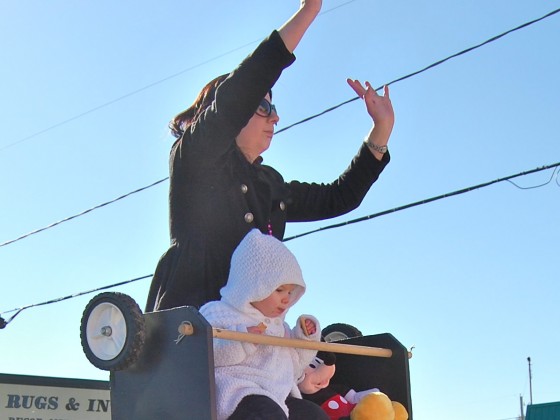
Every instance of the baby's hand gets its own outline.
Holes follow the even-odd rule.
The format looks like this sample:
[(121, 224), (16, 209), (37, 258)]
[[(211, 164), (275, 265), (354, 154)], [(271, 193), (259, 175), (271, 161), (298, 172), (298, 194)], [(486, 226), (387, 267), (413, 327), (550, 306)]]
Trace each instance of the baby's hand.
[(303, 316), (301, 317), (300, 318), (300, 325), (304, 333), (307, 337), (311, 335), (316, 333), (317, 329), (315, 322), (311, 319), (310, 319)]
[(263, 334), (267, 328), (267, 326), (262, 322), (257, 325), (258, 326), (253, 326), (247, 327), (247, 332), (255, 334)]

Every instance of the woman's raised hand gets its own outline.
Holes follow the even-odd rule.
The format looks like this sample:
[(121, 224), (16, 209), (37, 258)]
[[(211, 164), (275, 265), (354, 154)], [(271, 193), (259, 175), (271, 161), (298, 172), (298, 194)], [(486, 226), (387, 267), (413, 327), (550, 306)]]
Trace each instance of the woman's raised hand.
[(392, 130), (394, 123), (394, 113), (391, 101), (389, 95), (389, 87), (384, 85), (384, 93), (382, 96), (378, 94), (368, 81), (365, 82), (365, 87), (357, 80), (347, 79), (347, 81), (350, 86), (356, 93), (360, 97), (364, 100), (368, 112), (377, 127), (380, 125), (387, 129)]
[(322, 5), (322, 0), (300, 0), (300, 6), (302, 9), (307, 7), (318, 13), (321, 9)]
[(322, 6), (322, 0), (300, 0), (300, 6), (297, 12), (290, 18), (286, 22), (278, 31), (288, 51), (293, 52), (301, 40), (305, 33), (320, 11)]

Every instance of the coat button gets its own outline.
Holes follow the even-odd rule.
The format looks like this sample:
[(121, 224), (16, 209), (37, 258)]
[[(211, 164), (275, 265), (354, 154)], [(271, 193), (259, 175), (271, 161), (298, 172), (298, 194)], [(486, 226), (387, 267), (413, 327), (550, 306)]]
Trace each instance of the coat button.
[(248, 192), (248, 186), (245, 184), (241, 184), (241, 191), (244, 195), (245, 194)]
[(249, 212), (245, 214), (244, 219), (246, 223), (252, 223), (254, 219), (253, 213)]
[(279, 206), (282, 211), (284, 211), (286, 208), (286, 204), (282, 201), (281, 200)]
[(270, 322), (271, 322), (269, 318), (265, 318), (264, 321), (266, 324), (270, 324)]

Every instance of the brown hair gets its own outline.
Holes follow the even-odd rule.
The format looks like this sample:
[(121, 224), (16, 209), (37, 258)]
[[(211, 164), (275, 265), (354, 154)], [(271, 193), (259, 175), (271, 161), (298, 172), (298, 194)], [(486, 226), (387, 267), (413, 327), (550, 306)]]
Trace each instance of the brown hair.
[(219, 85), (226, 79), (229, 74), (224, 74), (217, 77), (208, 83), (206, 85), (200, 92), (198, 96), (191, 106), (177, 115), (169, 122), (168, 127), (170, 128), (172, 135), (176, 138), (180, 138), (184, 132), (186, 127), (193, 123), (200, 115), (212, 102), (214, 100), (216, 91)]

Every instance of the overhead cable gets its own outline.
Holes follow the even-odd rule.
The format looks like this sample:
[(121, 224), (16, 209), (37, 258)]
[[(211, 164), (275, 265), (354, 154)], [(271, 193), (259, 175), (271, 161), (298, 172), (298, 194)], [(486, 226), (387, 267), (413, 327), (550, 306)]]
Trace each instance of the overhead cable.
[[(560, 12), (560, 9), (556, 9), (542, 17), (520, 25), (501, 34), (495, 36), (483, 42), (459, 52), (451, 55), (432, 64), (422, 69), (398, 78), (384, 85), (388, 86), (398, 82), (399, 82), (417, 75), (442, 64), (452, 59), (460, 56), (477, 49), (485, 45), (495, 41), (511, 33), (531, 25), (549, 17), (559, 12)], [(304, 123), (337, 109), (342, 106), (361, 98), (358, 96), (327, 109), (319, 113), (306, 118), (281, 129), (277, 133), (282, 132), (300, 124)], [(376, 91), (381, 90), (383, 86), (379, 86)]]
[(150, 188), (159, 184), (170, 178), (166, 177), (147, 186), (138, 189), (123, 195), (107, 202), (100, 204), (75, 215), (67, 217), (61, 220), (44, 227), (28, 233), (12, 240), (7, 241), (3, 243), (0, 243), (0, 247), (2, 247), (18, 241), (56, 226), (60, 224), (71, 220), (84, 215), (92, 211), (103, 207), (123, 199), (129, 196)]
[[(558, 13), (560, 9), (557, 9), (541, 17), (520, 25), (501, 34), (493, 37), (483, 42), (440, 60), (422, 69), (396, 79), (386, 84), (387, 86), (409, 78), (424, 72), (437, 66), (451, 59), (467, 53), (499, 39), (506, 35), (531, 25)], [(120, 199), (131, 195), (135, 193), (150, 188), (170, 178), (167, 177), (163, 179), (140, 189), (127, 194), (117, 199), (101, 204), (74, 216), (69, 217), (45, 227), (33, 231), (14, 239), (0, 244), (0, 247), (8, 245), (56, 226), (62, 223), (88, 213), (96, 209), (112, 203)], [(355, 97), (325, 110), (319, 113), (306, 118), (281, 129), (275, 132), (279, 134), (293, 127), (309, 121), (320, 116), (330, 112), (347, 104), (359, 99), (359, 97)], [(156, 82), (146, 87), (135, 91), (137, 92), (161, 82)], [(183, 73), (188, 70), (181, 72), (162, 80), (167, 80), (179, 74)], [(375, 89), (381, 90), (383, 85)], [(68, 120), (69, 121), (78, 118), (78, 116)], [(111, 103), (120, 99), (118, 99), (110, 102)], [(124, 96), (130, 96), (132, 93)], [(92, 112), (92, 109), (86, 113)], [(55, 126), (64, 124), (60, 123)]]
[(4, 328), (16, 317), (23, 311), (30, 308), (51, 304), (59, 302), (91, 293), (127, 284), (148, 278), (152, 277), (154, 275), (148, 275), (124, 281), (114, 284), (70, 295), (63, 297), (58, 298), (35, 304), (28, 305), (26, 306), (8, 311), (2, 312), (2, 314), (12, 313), (14, 312), (16, 313), (7, 320), (0, 316), (0, 329)]
[[(0, 152), (7, 149), (36, 137), (47, 132), (76, 120), (115, 103), (142, 92), (148, 89), (184, 74), (185, 73), (217, 60), (230, 54), (243, 49), (251, 45), (256, 44), (260, 40), (255, 40), (199, 63), (158, 80), (135, 90), (122, 95), (81, 113), (52, 125), (18, 140), (1, 147), (0, 148)], [(322, 15), (349, 4), (357, 0), (350, 0), (345, 3), (331, 8), (320, 13)]]
[[(231, 50), (207, 60), (156, 81), (95, 107), (41, 130), (0, 148), (1, 151), (26, 141), (87, 115), (148, 89), (152, 87), (179, 76), (187, 72), (211, 62), (256, 43), (257, 41), (253, 41), (244, 45)], [(509, 30), (486, 41), (475, 46), (469, 48), (430, 65), (420, 70), (394, 80), (386, 84), (387, 86), (414, 76), (453, 58), (471, 51), (496, 40), (508, 34), (538, 22), (560, 12), (559, 8), (547, 14), (510, 30)], [(297, 122), (278, 131), (277, 134), (292, 127), (303, 123), (332, 111), (346, 104), (359, 99), (359, 96), (351, 99), (327, 109), (317, 114)], [(352, 0), (321, 13), (324, 14), (353, 2), (357, 0)]]
[[(406, 209), (457, 195), (483, 188), (504, 181), (512, 182), (509, 180), (519, 177), (524, 176), (549, 169), (560, 167), (560, 161), (558, 163), (547, 165), (494, 180), (441, 195), (398, 207), (392, 209), (336, 224), (331, 225), (307, 232), (283, 239), (284, 243), (285, 242), (315, 233), (321, 231), (332, 229), (364, 221)], [(4, 328), (20, 313), (24, 310), (30, 308), (55, 303), (72, 298), (134, 282), (140, 280), (153, 277), (153, 274), (140, 277), (88, 291), (23, 307), (0, 313), (1, 314), (16, 312), (13, 316), (6, 321), (3, 317), (0, 317), (0, 329)], [(551, 182), (558, 169), (555, 169), (551, 177), (547, 183), (537, 186), (541, 187)], [(515, 184), (511, 183), (516, 187), (521, 188)]]
[[(493, 184), (505, 181), (509, 181), (514, 178), (527, 175), (560, 166), (560, 162), (554, 164), (548, 165), (531, 170), (523, 172), (480, 184), (437, 196), (412, 203), (398, 207), (344, 222), (323, 227), (283, 239), (284, 242), (312, 234), (318, 232), (349, 225), (371, 219), (388, 214), (393, 213), (413, 207), (429, 203), (446, 198), (462, 194), (489, 186)], [(556, 169), (547, 183), (537, 186), (541, 187), (551, 182), (556, 172)], [(514, 185), (519, 188), (516, 184), (512, 183)]]

